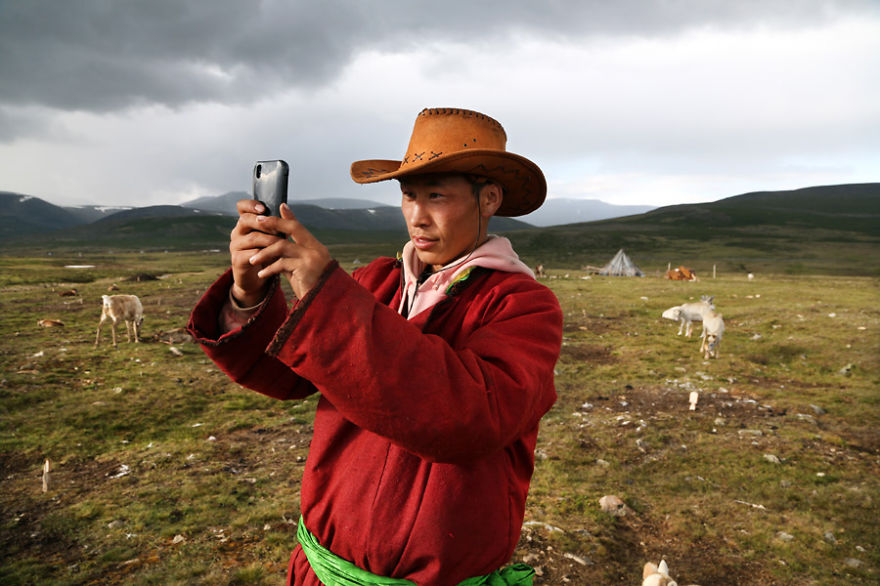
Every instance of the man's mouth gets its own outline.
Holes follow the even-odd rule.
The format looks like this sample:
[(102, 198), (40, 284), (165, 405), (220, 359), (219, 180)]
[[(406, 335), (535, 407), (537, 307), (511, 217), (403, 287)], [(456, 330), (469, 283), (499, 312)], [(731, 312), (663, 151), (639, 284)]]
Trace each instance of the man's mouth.
[(435, 244), (436, 240), (422, 236), (413, 236), (411, 239), (414, 246), (418, 249), (424, 249), (429, 248)]

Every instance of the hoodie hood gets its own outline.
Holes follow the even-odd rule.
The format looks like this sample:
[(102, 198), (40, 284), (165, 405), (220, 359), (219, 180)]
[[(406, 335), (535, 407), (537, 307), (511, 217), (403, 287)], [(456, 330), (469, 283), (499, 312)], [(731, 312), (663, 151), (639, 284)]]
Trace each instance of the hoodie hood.
[(430, 308), (447, 296), (450, 288), (453, 284), (466, 278), (474, 267), (481, 267), (505, 272), (526, 274), (534, 278), (534, 274), (530, 268), (521, 261), (507, 238), (494, 235), (489, 235), (487, 240), (470, 254), (448, 263), (445, 268), (431, 274), (423, 283), (419, 284), (418, 279), (427, 266), (418, 259), (417, 252), (411, 241), (404, 246), (402, 257), (404, 276), (404, 285), (398, 312), (403, 314), (406, 307), (410, 307), (407, 314), (409, 319)]

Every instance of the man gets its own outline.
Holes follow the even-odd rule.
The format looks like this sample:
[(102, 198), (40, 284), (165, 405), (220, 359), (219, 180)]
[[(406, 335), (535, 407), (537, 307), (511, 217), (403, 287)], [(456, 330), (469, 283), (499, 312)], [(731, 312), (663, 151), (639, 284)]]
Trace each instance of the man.
[[(518, 216), (536, 209), (544, 200), (547, 185), (538, 166), (506, 150), (506, 134), (499, 123), (485, 115), (462, 109), (425, 109), (419, 114), (403, 161), (374, 160), (354, 162), (350, 173), (359, 184), (398, 178), (402, 195), (401, 207), (410, 236), (400, 260), (380, 258), (349, 276), (285, 206), (280, 218), (264, 216), (262, 206), (250, 199), (238, 202), (239, 220), (230, 238), (231, 268), (210, 288), (194, 309), (189, 328), (208, 354), (234, 381), (271, 397), (294, 400), (319, 391), (313, 438), (303, 478), (298, 546), (291, 556), (288, 584), (416, 584), (421, 586), (532, 584), (532, 570), (522, 564), (506, 568), (520, 536), (540, 419), (556, 400), (552, 373), (561, 347), (562, 316), (557, 299), (516, 256), (508, 240), (486, 234), (491, 215)], [(289, 308), (278, 282), (279, 274), (288, 280), (297, 298)]]

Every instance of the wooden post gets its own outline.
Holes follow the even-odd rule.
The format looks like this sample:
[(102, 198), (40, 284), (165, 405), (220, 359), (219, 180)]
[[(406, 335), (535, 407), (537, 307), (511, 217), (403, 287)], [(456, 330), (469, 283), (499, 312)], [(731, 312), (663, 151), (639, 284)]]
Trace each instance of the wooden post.
[(42, 477), (42, 492), (47, 493), (49, 489), (51, 480), (51, 471), (50, 462), (47, 458), (44, 463)]
[(717, 278), (716, 277), (716, 266), (717, 265), (713, 264), (713, 279)]

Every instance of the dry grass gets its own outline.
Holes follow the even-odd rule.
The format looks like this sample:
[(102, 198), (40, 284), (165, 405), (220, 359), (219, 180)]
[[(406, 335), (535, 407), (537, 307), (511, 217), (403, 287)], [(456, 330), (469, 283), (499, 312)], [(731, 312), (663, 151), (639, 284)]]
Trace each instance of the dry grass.
[[(880, 317), (877, 279), (760, 275), (754, 283), (736, 276), (680, 284), (658, 279), (606, 279), (552, 271), (546, 283), (558, 294), (565, 313), (565, 345), (557, 369), (558, 403), (544, 420), (523, 537), (516, 554), (541, 570), (537, 584), (638, 583), (643, 562), (665, 558), (679, 583), (717, 584), (876, 583), (880, 566), (880, 539), (875, 520), (880, 492)], [(208, 362), (195, 345), (175, 339), (196, 299), (226, 262), (223, 255), (132, 255), (113, 260), (78, 258), (78, 264), (96, 264), (70, 280), (61, 260), (3, 259), (16, 278), (5, 277), (0, 295), (0, 483), (0, 582), (7, 584), (278, 584), (284, 574), (299, 507), (299, 482), (310, 435), (314, 402), (278, 403), (236, 387)], [(112, 282), (143, 299), (146, 316), (143, 343), (93, 348), (101, 296)], [(663, 308), (711, 293), (727, 325), (719, 360), (706, 361), (697, 353), (698, 340), (675, 336), (678, 325), (659, 318)], [(598, 499), (605, 494), (619, 495), (631, 509), (626, 517), (611, 517), (599, 511)], [(55, 466), (49, 493), (41, 492), (40, 470), (45, 457)], [(65, 327), (45, 330), (35, 324), (39, 318), (61, 319)], [(692, 389), (701, 393), (697, 411), (688, 411), (687, 396)], [(77, 287), (78, 297), (60, 297), (59, 290)], [(155, 280), (129, 280), (139, 272), (161, 277)]]

